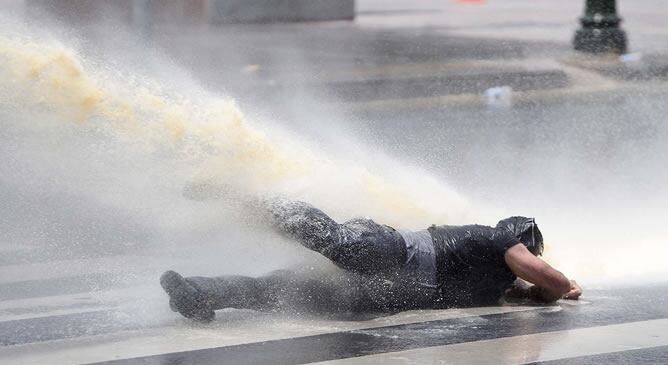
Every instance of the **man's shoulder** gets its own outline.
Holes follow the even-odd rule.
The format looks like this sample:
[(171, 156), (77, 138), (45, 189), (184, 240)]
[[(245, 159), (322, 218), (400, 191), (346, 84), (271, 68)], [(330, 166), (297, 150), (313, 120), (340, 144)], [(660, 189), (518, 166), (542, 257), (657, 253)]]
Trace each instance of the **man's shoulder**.
[(433, 234), (436, 233), (466, 232), (472, 235), (481, 233), (486, 234), (492, 232), (494, 232), (498, 229), (490, 226), (475, 224), (470, 224), (468, 225), (433, 225), (428, 228), (428, 231)]

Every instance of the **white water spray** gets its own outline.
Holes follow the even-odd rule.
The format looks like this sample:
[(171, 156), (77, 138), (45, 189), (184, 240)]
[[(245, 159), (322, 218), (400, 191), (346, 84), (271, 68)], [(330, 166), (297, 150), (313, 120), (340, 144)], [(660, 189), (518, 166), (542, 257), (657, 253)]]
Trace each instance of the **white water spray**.
[[(361, 163), (326, 154), (307, 141), (264, 123), (262, 130), (246, 119), (234, 101), (200, 89), (174, 90), (167, 80), (153, 80), (130, 72), (113, 70), (109, 64), (90, 58), (64, 42), (5, 27), (0, 35), (0, 116), (5, 160), (0, 181), (6, 187), (37, 195), (62, 194), (124, 211), (129, 220), (148, 224), (161, 238), (171, 232), (218, 224), (220, 210), (207, 210), (182, 198), (181, 191), (186, 183), (210, 180), (249, 194), (279, 194), (311, 202), (339, 220), (363, 214), (384, 223), (403, 228), (423, 228), (431, 224), (492, 223), (492, 207), (471, 207), (467, 200), (438, 179), (418, 169), (390, 160), (375, 169)], [(621, 252), (620, 236), (613, 237), (610, 251), (599, 250), (606, 238), (598, 232), (569, 232), (558, 226), (559, 218), (546, 215), (538, 219), (550, 233), (548, 258), (568, 274), (585, 281), (597, 281), (610, 275), (621, 277), (627, 273), (663, 275), (661, 256), (630, 255)], [(41, 229), (47, 233), (32, 235), (47, 243), (54, 229), (42, 227), (38, 216), (23, 227), (6, 230), (4, 240), (16, 240)], [(635, 243), (646, 251), (663, 252), (661, 236), (652, 236)], [(91, 235), (67, 238), (72, 245), (87, 245)], [(86, 215), (86, 203), (72, 204), (73, 216)], [(14, 205), (1, 212), (8, 218)], [(220, 247), (228, 250), (230, 242)]]

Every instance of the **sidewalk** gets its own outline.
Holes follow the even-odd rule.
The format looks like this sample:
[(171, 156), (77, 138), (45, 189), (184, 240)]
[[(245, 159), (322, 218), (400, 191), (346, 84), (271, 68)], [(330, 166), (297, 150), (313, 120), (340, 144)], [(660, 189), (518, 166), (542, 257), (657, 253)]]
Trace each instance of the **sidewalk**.
[[(583, 15), (585, 0), (564, 0), (560, 1), (542, 0), (484, 0), (481, 5), (460, 3), (455, 0), (357, 0), (357, 23), (367, 26), (386, 27), (426, 27), (439, 28), (453, 35), (492, 38), (507, 40), (544, 41), (551, 41), (569, 45), (579, 24), (577, 19)], [(664, 20), (668, 17), (668, 8), (664, 0), (645, 0), (641, 1), (617, 0), (618, 13), (623, 19), (621, 27), (628, 32), (630, 52), (661, 53), (668, 51), (668, 29)]]
[[(663, 79), (668, 73), (668, 63), (664, 57), (651, 56), (651, 65), (645, 65), (643, 57), (624, 63), (616, 57), (587, 58), (573, 51), (570, 42), (582, 9), (582, 1), (570, 0), (557, 4), (547, 1), (489, 1), (484, 5), (462, 5), (452, 1), (382, 1), (359, 0), (356, 21), (262, 25), (196, 27), (191, 29), (162, 27), (153, 31), (155, 41), (188, 67), (208, 85), (224, 85), (226, 91), (242, 99), (260, 102), (283, 96), (287, 93), (316, 96), (329, 102), (351, 104), (354, 109), (376, 108), (389, 103), (396, 109), (401, 106), (482, 103), (480, 95), (489, 88), (507, 86), (521, 93), (516, 100), (526, 99), (545, 91), (550, 95), (608, 90), (630, 85), (622, 79)], [(628, 9), (631, 50), (635, 49), (633, 39), (640, 38), (649, 46), (653, 36), (659, 36), (651, 25), (637, 26), (637, 16), (644, 16), (650, 5)]]

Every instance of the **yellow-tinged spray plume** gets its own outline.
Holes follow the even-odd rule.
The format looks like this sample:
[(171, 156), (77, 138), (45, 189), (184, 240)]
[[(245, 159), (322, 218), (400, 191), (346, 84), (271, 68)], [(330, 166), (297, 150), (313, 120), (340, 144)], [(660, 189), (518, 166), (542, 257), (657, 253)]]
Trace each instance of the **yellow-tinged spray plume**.
[[(92, 62), (86, 62), (77, 52), (57, 42), (32, 40), (24, 37), (0, 37), (0, 71), (3, 93), (21, 98), (26, 107), (41, 108), (56, 116), (56, 120), (104, 130), (120, 140), (132, 143), (142, 142), (147, 153), (168, 149), (180, 160), (187, 163), (194, 172), (193, 180), (201, 179), (229, 186), (248, 194), (278, 194), (309, 201), (340, 218), (348, 218), (357, 214), (367, 215), (384, 223), (407, 228), (425, 228), (428, 224), (460, 223), (472, 218), (466, 199), (426, 173), (389, 176), (388, 172), (372, 170), (358, 163), (334, 159), (293, 140), (277, 142), (279, 137), (270, 127), (262, 131), (250, 126), (233, 100), (204, 94), (189, 98), (163, 90), (157, 82), (150, 82), (131, 75), (117, 75)], [(408, 167), (396, 166), (398, 171)]]

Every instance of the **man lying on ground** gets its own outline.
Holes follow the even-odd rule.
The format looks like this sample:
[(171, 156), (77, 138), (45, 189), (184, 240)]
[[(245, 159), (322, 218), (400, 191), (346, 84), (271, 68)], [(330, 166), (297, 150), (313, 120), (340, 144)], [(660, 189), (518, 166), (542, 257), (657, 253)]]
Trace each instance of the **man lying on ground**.
[(304, 246), (325, 256), (344, 271), (328, 275), (279, 270), (260, 277), (232, 276), (214, 277), (184, 277), (173, 271), (167, 271), (160, 278), (161, 285), (169, 296), (171, 309), (188, 318), (204, 322), (213, 321), (215, 310), (225, 308), (245, 308), (263, 311), (308, 311), (334, 313), (391, 313), (412, 309), (428, 309), (495, 305), (505, 296), (528, 298), (544, 302), (552, 302), (558, 299), (577, 299), (583, 292), (576, 282), (567, 278), (538, 257), (543, 252), (543, 238), (533, 218), (515, 216), (501, 220), (495, 227), (476, 225), (454, 226), (433, 226), (421, 231), (397, 230), (365, 218), (358, 218), (339, 224), (320, 210), (304, 202), (274, 199), (253, 204), (257, 220), (268, 220), (272, 226)]

